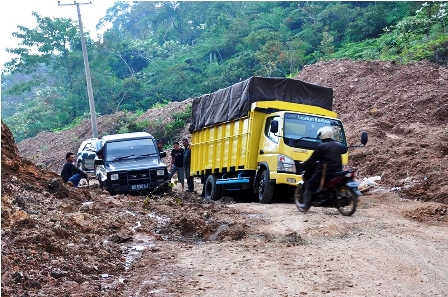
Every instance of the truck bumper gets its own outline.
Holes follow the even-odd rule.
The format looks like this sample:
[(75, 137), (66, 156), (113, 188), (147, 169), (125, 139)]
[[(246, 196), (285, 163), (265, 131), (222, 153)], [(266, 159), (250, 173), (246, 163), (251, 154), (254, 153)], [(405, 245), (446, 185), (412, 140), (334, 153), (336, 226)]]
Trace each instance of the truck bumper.
[(296, 186), (298, 182), (299, 182), (302, 180), (302, 176), (300, 175), (288, 173), (281, 173), (271, 172), (270, 175), (270, 179), (272, 179), (276, 181), (276, 184), (283, 184), (287, 185)]

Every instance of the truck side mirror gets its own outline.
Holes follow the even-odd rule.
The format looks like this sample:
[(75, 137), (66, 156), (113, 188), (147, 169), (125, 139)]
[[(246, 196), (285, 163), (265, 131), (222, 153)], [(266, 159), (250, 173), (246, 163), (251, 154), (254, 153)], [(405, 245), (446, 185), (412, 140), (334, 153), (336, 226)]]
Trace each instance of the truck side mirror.
[(278, 122), (277, 120), (273, 120), (271, 123), (270, 128), (270, 132), (274, 134), (278, 133)]
[(364, 145), (365, 146), (368, 141), (368, 136), (367, 132), (363, 131), (361, 134), (361, 141), (362, 145)]

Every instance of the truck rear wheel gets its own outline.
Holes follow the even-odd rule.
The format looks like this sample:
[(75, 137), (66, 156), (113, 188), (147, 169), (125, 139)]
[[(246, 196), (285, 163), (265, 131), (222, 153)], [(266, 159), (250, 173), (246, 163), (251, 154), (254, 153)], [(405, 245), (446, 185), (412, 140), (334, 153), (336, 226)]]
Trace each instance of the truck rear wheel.
[(217, 176), (212, 174), (208, 176), (204, 186), (204, 195), (206, 199), (209, 199), (215, 201), (220, 199), (222, 195), (222, 186), (216, 184)]
[(261, 174), (259, 183), (258, 188), (258, 194), (259, 202), (266, 204), (272, 203), (274, 190), (274, 185), (273, 183), (269, 181), (269, 170), (265, 169)]

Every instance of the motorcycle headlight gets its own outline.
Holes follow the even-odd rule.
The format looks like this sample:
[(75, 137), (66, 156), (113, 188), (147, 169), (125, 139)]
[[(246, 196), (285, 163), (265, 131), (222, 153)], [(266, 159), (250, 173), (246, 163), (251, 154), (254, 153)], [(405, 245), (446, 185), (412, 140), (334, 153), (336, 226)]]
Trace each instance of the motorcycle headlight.
[(278, 158), (277, 171), (280, 172), (290, 172), (295, 173), (296, 171), (296, 169), (295, 164), (293, 159), (287, 156), (283, 155), (279, 155)]

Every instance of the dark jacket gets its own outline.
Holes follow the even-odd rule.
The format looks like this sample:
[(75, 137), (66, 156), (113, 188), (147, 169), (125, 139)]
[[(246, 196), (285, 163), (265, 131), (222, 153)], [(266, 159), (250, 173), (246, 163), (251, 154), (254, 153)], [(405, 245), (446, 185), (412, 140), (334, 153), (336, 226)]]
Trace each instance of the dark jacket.
[(305, 168), (310, 167), (317, 161), (319, 161), (318, 170), (321, 171), (323, 164), (327, 164), (326, 175), (330, 175), (342, 170), (342, 159), (341, 155), (345, 152), (345, 148), (340, 143), (333, 140), (323, 140), (323, 142), (319, 144), (313, 153), (308, 160), (306, 160), (303, 164)]
[(190, 167), (191, 159), (191, 148), (189, 144), (184, 150), (184, 154), (183, 161), (184, 167), (188, 168)]
[(174, 163), (173, 165), (178, 168), (183, 168), (183, 160), (184, 150), (183, 148), (179, 148), (178, 150), (173, 149), (171, 152), (171, 157), (174, 158)]
[(87, 178), (87, 174), (83, 172), (83, 171), (79, 169), (72, 163), (66, 162), (63, 167), (62, 171), (61, 172), (61, 176), (65, 183), (67, 182), (69, 178), (76, 174), (80, 174), (82, 177)]

